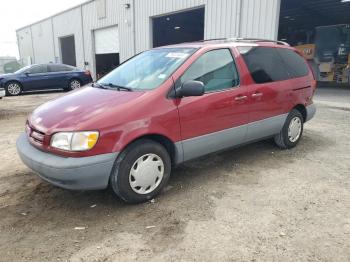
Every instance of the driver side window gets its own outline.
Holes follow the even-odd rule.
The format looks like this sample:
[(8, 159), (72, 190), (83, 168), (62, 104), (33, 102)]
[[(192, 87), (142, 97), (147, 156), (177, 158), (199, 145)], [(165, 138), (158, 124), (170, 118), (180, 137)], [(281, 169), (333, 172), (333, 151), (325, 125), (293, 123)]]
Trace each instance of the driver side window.
[(206, 93), (218, 91), (231, 88), (239, 85), (239, 78), (235, 63), (231, 53), (229, 49), (216, 49), (208, 52), (204, 54), (195, 61), (188, 69), (181, 78), (181, 83), (192, 80), (200, 81), (204, 83), (205, 91)]

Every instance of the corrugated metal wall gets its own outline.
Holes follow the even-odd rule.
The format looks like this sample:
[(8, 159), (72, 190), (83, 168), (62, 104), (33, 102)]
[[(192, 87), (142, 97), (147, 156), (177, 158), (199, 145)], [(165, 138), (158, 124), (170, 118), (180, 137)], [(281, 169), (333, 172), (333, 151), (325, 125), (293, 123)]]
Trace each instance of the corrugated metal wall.
[[(56, 56), (60, 62), (60, 51), (59, 38), (74, 34), (77, 60), (77, 66), (84, 67), (84, 61), (88, 62), (87, 68), (95, 73), (94, 38), (94, 30), (117, 25), (120, 39), (120, 58), (122, 62), (136, 53), (152, 48), (152, 17), (159, 16), (194, 8), (205, 7), (205, 38), (236, 37), (255, 37), (276, 39), (279, 19), (280, 0), (94, 0), (45, 20), (17, 31), (19, 48), (21, 57), (34, 57), (34, 62), (39, 63), (51, 62)], [(126, 8), (125, 4), (130, 4), (130, 8)]]
[(94, 30), (117, 25), (119, 33), (120, 59), (122, 61), (126, 60), (134, 54), (133, 41), (132, 11), (132, 9), (125, 9), (124, 4), (129, 3), (129, 1), (117, 0), (106, 0), (106, 15), (103, 19), (98, 17), (98, 1), (93, 1), (82, 6), (83, 14), (83, 30), (84, 34), (85, 56), (85, 60), (90, 64), (86, 67), (89, 69), (95, 74), (94, 37)]
[(84, 55), (82, 31), (81, 16), (81, 8), (75, 8), (61, 14), (52, 18), (53, 28), (53, 32), (55, 43), (55, 57), (61, 57), (60, 42), (60, 38), (72, 35), (74, 35), (75, 42), (76, 62), (77, 66), (81, 67), (84, 63)]
[(36, 50), (35, 55), (35, 63), (41, 63), (54, 62), (55, 60), (54, 46), (53, 39), (52, 28), (52, 24), (50, 19), (49, 19), (41, 22), (42, 23), (35, 24), (31, 27), (32, 33), (32, 38), (33, 42), (34, 50)]
[(30, 27), (27, 27), (17, 31), (17, 37), (19, 52), (21, 60), (22, 59), (24, 63), (27, 63), (27, 61), (30, 57), (33, 60), (34, 55), (33, 50), (32, 42), (31, 29)]

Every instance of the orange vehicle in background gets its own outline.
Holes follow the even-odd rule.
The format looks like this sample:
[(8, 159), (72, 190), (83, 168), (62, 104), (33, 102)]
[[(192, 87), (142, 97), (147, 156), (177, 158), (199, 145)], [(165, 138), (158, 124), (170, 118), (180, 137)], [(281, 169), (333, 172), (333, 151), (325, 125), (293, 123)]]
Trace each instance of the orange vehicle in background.
[(313, 44), (306, 44), (295, 46), (295, 48), (302, 52), (312, 68), (318, 82), (329, 82), (350, 85), (350, 79), (350, 25), (346, 24), (339, 24), (341, 25), (322, 26), (316, 27), (315, 34), (315, 40)]

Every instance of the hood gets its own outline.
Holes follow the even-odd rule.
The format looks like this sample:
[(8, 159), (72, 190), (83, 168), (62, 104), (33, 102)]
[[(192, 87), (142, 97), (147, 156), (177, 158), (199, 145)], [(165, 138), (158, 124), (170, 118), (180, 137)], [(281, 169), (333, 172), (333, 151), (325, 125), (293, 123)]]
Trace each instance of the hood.
[(14, 76), (16, 74), (12, 73), (7, 73), (9, 74), (0, 74), (0, 79), (2, 79)]
[[(132, 92), (112, 90), (103, 89), (91, 87), (89, 86), (73, 92), (54, 100), (48, 102), (38, 107), (29, 118), (30, 124), (38, 130), (48, 134), (60, 131), (91, 130), (101, 128), (101, 123), (105, 124), (112, 115), (115, 119), (115, 114), (122, 110), (125, 115), (125, 108), (129, 107), (131, 103), (137, 103), (135, 100), (141, 99), (145, 92)], [(97, 126), (93, 125), (98, 122)]]

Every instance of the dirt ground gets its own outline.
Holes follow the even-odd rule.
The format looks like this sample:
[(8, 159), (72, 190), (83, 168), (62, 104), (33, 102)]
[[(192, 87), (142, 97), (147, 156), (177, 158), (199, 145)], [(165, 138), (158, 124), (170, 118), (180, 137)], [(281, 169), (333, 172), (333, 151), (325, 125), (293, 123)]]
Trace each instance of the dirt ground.
[(56, 93), (28, 95), (0, 100), (0, 142), (1, 148), (0, 177), (0, 261), (299, 261), (350, 261), (350, 91), (339, 92), (335, 95), (336, 90), (320, 89), (315, 99), (318, 107), (317, 116), (305, 126), (304, 136), (298, 147), (292, 150), (280, 151), (269, 140), (200, 159), (176, 168), (166, 189), (155, 201), (139, 205), (126, 205), (114, 197), (110, 191), (84, 192), (72, 192), (57, 188), (42, 181), (20, 161), (15, 148), (16, 137), (23, 131), (26, 115), (37, 106), (64, 93)]

